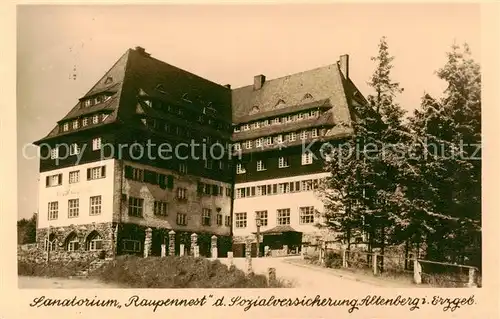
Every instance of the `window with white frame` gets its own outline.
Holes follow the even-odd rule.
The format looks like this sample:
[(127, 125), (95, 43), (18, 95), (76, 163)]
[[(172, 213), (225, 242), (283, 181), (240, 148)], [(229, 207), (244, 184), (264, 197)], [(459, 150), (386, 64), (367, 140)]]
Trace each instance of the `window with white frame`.
[(256, 187), (256, 192), (257, 196), (263, 196), (267, 194), (267, 192), (266, 185), (261, 185)]
[(299, 214), (300, 224), (313, 224), (314, 222), (314, 213), (315, 215), (314, 207), (312, 206), (308, 206), (306, 207), (300, 207), (299, 210)]
[(290, 185), (287, 181), (286, 183), (282, 183), (278, 184), (278, 192), (282, 194), (285, 193), (289, 193), (290, 191)]
[(310, 116), (313, 117), (317, 117), (319, 115), (319, 111), (315, 110), (314, 111), (310, 111)]
[(95, 251), (103, 249), (103, 239), (99, 233), (95, 231), (94, 231), (88, 236), (87, 240), (88, 244), (87, 245), (87, 249), (90, 251)]
[(242, 126), (242, 130), (245, 131), (249, 130), (250, 128), (249, 124), (245, 124)]
[(187, 164), (185, 163), (179, 163), (179, 172), (185, 174), (187, 173)]
[(279, 157), (279, 168), (284, 168), (289, 167), (289, 165), (288, 158), (284, 157)]
[(70, 145), (70, 155), (78, 155), (80, 152), (80, 148), (78, 144), (76, 143), (74, 143)]
[(92, 123), (94, 124), (98, 124), (99, 120), (99, 115), (93, 115), (92, 118)]
[(123, 239), (122, 242), (122, 251), (125, 252), (140, 252), (141, 250), (141, 243), (139, 240), (127, 239)]
[(301, 191), (308, 191), (312, 190), (312, 180), (303, 180), (305, 181), (301, 181)]
[(235, 151), (240, 151), (241, 149), (241, 144), (239, 143), (235, 143), (233, 146)]
[(269, 120), (264, 120), (261, 122), (261, 126), (264, 127), (269, 125)]
[(223, 215), (221, 214), (217, 214), (216, 217), (216, 223), (218, 226), (222, 226), (223, 224)]
[(225, 216), (225, 225), (226, 227), (230, 227), (231, 225), (231, 217), (229, 216)]
[(266, 170), (265, 162), (262, 160), (258, 160), (257, 163), (257, 171), (262, 171)]
[(57, 147), (55, 147), (51, 149), (51, 159), (57, 159), (59, 156), (59, 148)]
[(280, 118), (275, 118), (271, 120), (271, 124), (273, 125), (280, 124)]
[(88, 118), (86, 117), (82, 119), (82, 126), (84, 126), (84, 127), (88, 125)]
[(307, 137), (307, 132), (306, 130), (302, 130), (300, 133), (300, 138), (301, 140), (305, 140)]
[(273, 144), (272, 137), (269, 136), (265, 138), (265, 145), (271, 145)]
[(69, 130), (69, 123), (64, 123), (63, 126), (63, 131), (65, 131), (65, 132)]
[(246, 170), (244, 166), (242, 165), (244, 164), (239, 163), (237, 164), (236, 165), (236, 173), (238, 174), (242, 174), (246, 173)]
[(79, 199), (69, 199), (68, 202), (68, 218), (75, 218), (79, 216)]
[(256, 211), (256, 218), (259, 218), (260, 220), (260, 226), (264, 226), (264, 227), (268, 225), (268, 214), (267, 210), (262, 210), (264, 211)]
[(234, 132), (240, 132), (240, 127), (239, 126), (235, 126), (234, 128)]
[(129, 216), (142, 217), (143, 215), (143, 206), (144, 200), (141, 198), (129, 197), (128, 214)]
[(275, 136), (275, 143), (282, 143), (283, 141), (283, 137), (280, 133), (279, 135)]
[(47, 176), (46, 179), (46, 186), (49, 187), (58, 186), (62, 184), (62, 174), (54, 174), (56, 175)]
[(88, 168), (88, 180), (94, 180), (102, 178), (106, 177), (105, 176), (105, 166), (102, 166), (98, 167)]
[(302, 154), (302, 160), (301, 158), (302, 165), (307, 165), (312, 164), (313, 160), (313, 156), (312, 152), (307, 151)]
[(154, 215), (159, 216), (168, 216), (168, 203), (164, 201), (155, 201), (154, 204)]
[(187, 189), (185, 188), (177, 188), (177, 199), (182, 200), (186, 199)]
[(246, 142), (245, 140), (245, 148), (247, 149), (251, 149), (252, 147), (252, 142), (251, 140), (247, 140)]
[(243, 188), (237, 188), (236, 191), (236, 198), (244, 198), (245, 196), (245, 189)]
[(289, 141), (291, 141), (291, 142), (296, 140), (296, 133), (294, 132), (290, 132), (289, 135)]
[(313, 128), (311, 131), (311, 137), (316, 138), (314, 137), (318, 137), (318, 130), (317, 128)]
[(101, 148), (101, 139), (99, 136), (98, 138), (94, 138), (92, 142), (92, 148), (95, 152), (95, 150), (100, 150)]
[(76, 234), (76, 233), (73, 232), (69, 234), (66, 240), (66, 245), (67, 251), (77, 251), (79, 248), (79, 239)]
[(187, 226), (187, 214), (183, 213), (177, 213), (176, 220), (177, 225)]
[(210, 226), (211, 224), (211, 210), (207, 208), (203, 208), (202, 211), (202, 225), (205, 226)]
[(89, 215), (93, 216), (100, 215), (101, 213), (102, 198), (99, 194), (99, 196), (91, 196), (90, 199), (90, 210)]
[(297, 120), (302, 120), (304, 118), (304, 114), (303, 113), (299, 113), (298, 115), (297, 113)]
[(74, 120), (73, 123), (73, 129), (78, 129), (79, 125), (79, 121), (78, 120)]
[(288, 122), (288, 118), (289, 117), (285, 116), (281, 118), (281, 122), (283, 123), (287, 123)]
[(286, 208), (287, 209), (278, 209), (277, 212), (277, 225), (289, 225), (290, 223), (290, 209)]
[(247, 226), (247, 213), (245, 212), (241, 213), (235, 213), (235, 227), (238, 228), (246, 228)]
[(255, 146), (258, 147), (262, 147), (263, 145), (264, 138), (263, 140), (263, 138), (259, 138), (255, 140)]
[(56, 201), (52, 202), (49, 202), (48, 205), (48, 220), (54, 220), (58, 219), (58, 202)]

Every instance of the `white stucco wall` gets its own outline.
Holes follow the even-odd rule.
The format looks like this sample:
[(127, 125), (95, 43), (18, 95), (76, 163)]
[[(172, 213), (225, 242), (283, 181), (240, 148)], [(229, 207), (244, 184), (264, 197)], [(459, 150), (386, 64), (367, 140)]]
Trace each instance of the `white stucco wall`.
[[(49, 226), (56, 227), (67, 226), (72, 224), (76, 225), (107, 222), (112, 222), (113, 208), (114, 169), (115, 161), (112, 159), (103, 161), (64, 168), (40, 173), (39, 184), (38, 209), (38, 228), (45, 228)], [(106, 177), (94, 180), (87, 180), (87, 168), (96, 167), (106, 165)], [(101, 195), (101, 215), (90, 216), (90, 197)], [(68, 218), (68, 199), (79, 199), (79, 217)], [(46, 187), (46, 176), (54, 175), (63, 173), (62, 180), (62, 185), (49, 187)], [(48, 203), (58, 201), (58, 218), (55, 220), (48, 220)], [(69, 184), (69, 172), (80, 170), (80, 182)]]
[[(312, 206), (321, 213), (323, 210), (323, 203), (313, 191), (300, 192), (240, 198), (235, 199), (233, 213), (233, 236), (247, 236), (256, 231), (255, 212), (258, 211), (267, 210), (268, 214), (268, 225), (261, 227), (261, 232), (277, 226), (277, 209), (290, 209), (290, 226), (296, 230), (301, 232), (308, 233), (316, 232), (319, 230), (312, 224), (304, 225), (300, 224), (299, 215), (299, 207)], [(327, 173), (296, 176), (292, 177), (236, 184), (235, 189), (243, 187), (249, 187), (267, 184), (301, 181), (302, 180), (323, 178), (329, 175)], [(247, 228), (236, 228), (236, 213), (247, 212)], [(315, 216), (315, 223), (317, 219)]]

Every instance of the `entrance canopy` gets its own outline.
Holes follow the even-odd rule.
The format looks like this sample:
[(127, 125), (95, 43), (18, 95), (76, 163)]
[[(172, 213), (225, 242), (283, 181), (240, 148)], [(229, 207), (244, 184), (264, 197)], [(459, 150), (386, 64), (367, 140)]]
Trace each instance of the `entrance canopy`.
[(298, 231), (297, 231), (290, 226), (288, 225), (280, 225), (261, 232), (259, 232), (263, 235), (283, 235), (289, 233), (302, 233)]

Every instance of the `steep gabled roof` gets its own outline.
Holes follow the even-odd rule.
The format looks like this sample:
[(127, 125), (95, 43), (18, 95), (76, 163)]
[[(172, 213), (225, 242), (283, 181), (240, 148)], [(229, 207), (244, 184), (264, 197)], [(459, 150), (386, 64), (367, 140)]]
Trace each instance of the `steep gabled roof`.
[(329, 106), (327, 116), (332, 124), (337, 126), (326, 133), (330, 136), (340, 134), (344, 135), (350, 130), (351, 119), (346, 87), (347, 83), (340, 70), (339, 65), (336, 63), (329, 65), (275, 79), (265, 81), (260, 89), (254, 89), (253, 85), (246, 86), (234, 89), (232, 96), (233, 123), (242, 123), (248, 120), (254, 120), (267, 117), (274, 113), (279, 114), (280, 109), (285, 109), (289, 112), (302, 109), (304, 105), (316, 104)]
[(152, 57), (141, 48), (137, 47), (126, 51), (118, 60), (90, 90), (78, 100), (82, 100), (100, 94), (108, 94), (112, 98), (102, 103), (88, 107), (83, 107), (79, 101), (58, 123), (90, 115), (97, 112), (105, 112), (109, 114), (106, 120), (96, 125), (81, 128), (77, 131), (60, 132), (59, 125), (55, 126), (48, 135), (33, 143), (38, 144), (48, 139), (90, 129), (118, 121), (126, 123), (135, 113), (135, 108), (137, 104), (137, 97), (142, 91), (153, 92), (157, 95), (164, 96), (170, 101), (177, 101), (181, 105), (191, 104), (197, 107), (209, 106), (217, 110), (219, 116), (225, 118), (229, 123), (231, 116), (231, 92), (228, 88), (156, 59)]

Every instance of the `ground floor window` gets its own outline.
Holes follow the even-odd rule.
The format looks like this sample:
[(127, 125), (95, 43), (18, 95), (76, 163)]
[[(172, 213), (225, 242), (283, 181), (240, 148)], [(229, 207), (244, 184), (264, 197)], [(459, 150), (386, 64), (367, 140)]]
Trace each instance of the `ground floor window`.
[(314, 223), (314, 208), (313, 206), (309, 206), (307, 207), (300, 207), (299, 218), (300, 216), (300, 224), (310, 224)]
[(87, 245), (87, 249), (90, 251), (95, 251), (103, 249), (103, 240), (101, 236), (98, 232), (94, 231), (88, 236), (87, 240), (88, 244)]
[(280, 225), (289, 225), (290, 223), (290, 209), (278, 209), (277, 212), (277, 224)]
[(56, 238), (55, 234), (51, 234), (50, 233), (48, 241), (46, 238), (45, 243), (45, 251), (53, 251), (56, 249), (57, 241), (56, 243)]
[(79, 248), (79, 239), (75, 233), (70, 233), (72, 234), (69, 234), (66, 240), (66, 245), (67, 251), (77, 251)]
[(137, 240), (128, 239), (124, 239), (123, 241), (122, 239), (122, 251), (127, 252), (140, 252), (141, 250), (141, 242)]

